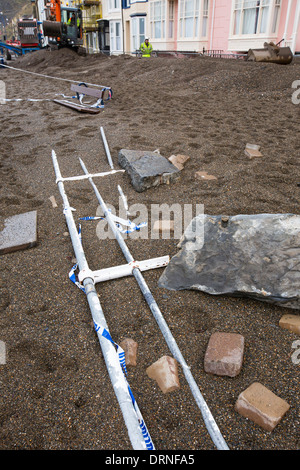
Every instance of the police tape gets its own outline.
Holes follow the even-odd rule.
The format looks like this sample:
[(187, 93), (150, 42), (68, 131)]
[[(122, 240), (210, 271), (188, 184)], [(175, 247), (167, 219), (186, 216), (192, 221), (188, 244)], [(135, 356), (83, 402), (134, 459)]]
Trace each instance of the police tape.
[[(111, 88), (105, 87), (103, 90), (108, 92), (108, 98), (104, 99), (102, 98), (98, 99), (96, 103), (88, 105), (88, 104), (83, 102), (84, 93), (77, 96), (78, 95), (72, 96), (68, 96), (62, 93), (53, 95), (59, 97), (61, 97), (65, 99), (78, 99), (81, 105), (84, 106), (88, 106), (92, 108), (104, 108), (104, 101), (107, 101), (111, 99), (113, 93)], [(32, 102), (39, 102), (52, 101), (55, 99), (53, 98), (2, 98), (1, 101), (4, 102), (19, 102), (23, 101)]]
[[(128, 383), (126, 378), (127, 372), (125, 356), (125, 352), (118, 344), (114, 342), (109, 332), (105, 328), (97, 324), (94, 320), (94, 327), (96, 332), (111, 342), (115, 347), (121, 369), (123, 372), (127, 385), (129, 394), (131, 398), (132, 403), (137, 416), (138, 421), (147, 450), (154, 450), (154, 445), (148, 430), (133, 394)], [(80, 282), (77, 275), (75, 274), (78, 267), (78, 263), (76, 263), (71, 269), (69, 273), (69, 279), (81, 290), (85, 293), (85, 288)], [(84, 217), (79, 220), (87, 220), (102, 219), (102, 217)], [(78, 235), (82, 244), (81, 225), (80, 223), (78, 229)]]
[[(119, 217), (112, 214), (110, 214), (111, 217), (114, 221), (116, 226), (121, 233), (125, 234), (129, 234), (135, 232), (133, 231), (138, 231), (142, 228), (147, 226), (147, 222), (143, 222), (139, 224), (136, 224), (128, 219), (127, 220)], [(105, 218), (106, 217), (92, 216), (89, 216), (85, 217), (79, 218), (79, 220), (89, 221), (94, 220), (104, 220)], [(123, 225), (124, 225), (130, 228), (124, 230)]]
[(111, 342), (116, 348), (116, 352), (118, 356), (120, 365), (124, 375), (127, 385), (129, 394), (131, 398), (134, 409), (136, 413), (137, 417), (142, 433), (146, 446), (148, 450), (152, 450), (155, 448), (148, 430), (133, 394), (128, 383), (126, 378), (127, 372), (125, 360), (125, 353), (123, 349), (119, 345), (113, 341), (109, 332), (105, 328), (97, 324), (94, 320), (94, 327), (96, 332)]

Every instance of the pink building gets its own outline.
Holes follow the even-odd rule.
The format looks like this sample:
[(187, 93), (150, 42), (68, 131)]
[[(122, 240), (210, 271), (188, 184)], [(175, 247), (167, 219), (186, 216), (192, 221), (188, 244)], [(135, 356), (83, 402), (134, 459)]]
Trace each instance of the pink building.
[(276, 44), (281, 41), (281, 46), (290, 46), (293, 52), (300, 52), (300, 0), (145, 0), (126, 0), (130, 2), (126, 13), (132, 17), (137, 7), (139, 14), (144, 11), (145, 23), (145, 34), (150, 36), (154, 49), (161, 50), (194, 51), (200, 52), (204, 50), (221, 50), (225, 53), (231, 53), (236, 52), (245, 53), (251, 48), (262, 48), (265, 42), (272, 42)]
[(281, 45), (290, 46), (293, 52), (300, 52), (300, 23), (299, 19), (300, 13), (300, 0), (234, 0), (230, 1), (226, 0), (212, 0), (210, 7), (210, 18), (208, 40), (208, 49), (215, 50), (217, 49), (232, 52), (246, 52), (251, 48), (258, 48), (263, 47), (263, 43), (272, 41), (275, 43), (282, 41)]
[(205, 50), (221, 50), (225, 53), (245, 53), (252, 48), (262, 48), (265, 42), (272, 42), (291, 47), (293, 53), (300, 52), (300, 0), (101, 0), (103, 18), (99, 21), (106, 24), (109, 39), (107, 48), (113, 55), (124, 52), (129, 53), (136, 51), (144, 40), (145, 36), (149, 36), (154, 50), (163, 51), (184, 51), (201, 52)]

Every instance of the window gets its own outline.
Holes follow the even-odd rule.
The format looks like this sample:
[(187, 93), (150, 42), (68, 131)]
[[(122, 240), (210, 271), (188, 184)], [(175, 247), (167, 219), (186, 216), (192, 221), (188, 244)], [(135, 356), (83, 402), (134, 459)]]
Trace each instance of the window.
[(197, 37), (198, 35), (199, 8), (199, 0), (180, 0), (179, 23), (179, 33), (181, 38), (190, 38)]
[(108, 10), (111, 11), (116, 10), (120, 10), (121, 8), (120, 0), (109, 0), (108, 3)]
[(135, 50), (139, 49), (141, 44), (144, 42), (145, 38), (145, 18), (144, 16), (142, 17), (133, 17), (132, 20), (132, 44), (133, 50)]
[(209, 0), (203, 0), (203, 5), (202, 22), (202, 37), (206, 37), (207, 35), (208, 14), (209, 4)]
[(165, 38), (165, 12), (166, 4), (165, 0), (157, 0), (150, 3), (150, 20), (151, 34), (151, 38), (160, 39)]
[(122, 50), (121, 28), (121, 22), (119, 21), (110, 21), (110, 43), (111, 47), (110, 49), (112, 53), (117, 52), (121, 52)]
[[(234, 17), (234, 34), (236, 35), (243, 34), (247, 35), (260, 34), (264, 34), (268, 32), (267, 30), (269, 19), (271, 2), (274, 0), (235, 0)], [(278, 7), (278, 2), (280, 8), (280, 0), (275, 0), (277, 9)], [(277, 25), (277, 18), (276, 23)]]
[(168, 21), (169, 19), (168, 37), (170, 38), (174, 38), (174, 0), (170, 0), (169, 3), (169, 16)]
[(275, 6), (273, 19), (272, 26), (272, 33), (276, 33), (278, 25), (280, 9), (281, 5), (281, 0), (275, 0)]

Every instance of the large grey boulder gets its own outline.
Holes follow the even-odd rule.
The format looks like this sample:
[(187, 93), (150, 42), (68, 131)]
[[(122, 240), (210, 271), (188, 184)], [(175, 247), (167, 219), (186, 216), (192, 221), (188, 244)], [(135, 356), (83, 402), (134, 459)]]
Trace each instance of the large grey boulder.
[(137, 192), (141, 192), (151, 187), (157, 186), (161, 184), (168, 184), (177, 180), (180, 176), (180, 170), (173, 165), (170, 161), (158, 153), (157, 152), (122, 149), (119, 151), (118, 160), (120, 165), (130, 176), (132, 185)]
[(291, 214), (275, 214), (241, 215), (230, 217), (203, 215), (194, 218), (186, 230), (179, 245), (180, 250), (170, 261), (159, 280), (159, 286), (171, 290), (194, 289), (214, 295), (226, 294), (249, 297), (296, 309), (300, 308), (300, 216)]

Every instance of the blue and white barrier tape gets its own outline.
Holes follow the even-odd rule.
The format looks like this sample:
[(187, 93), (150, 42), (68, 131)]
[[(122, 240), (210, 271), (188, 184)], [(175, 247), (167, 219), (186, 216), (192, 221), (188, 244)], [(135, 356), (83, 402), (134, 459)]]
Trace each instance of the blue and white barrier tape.
[(146, 446), (148, 450), (154, 450), (154, 445), (150, 435), (137, 404), (126, 378), (127, 372), (125, 361), (125, 354), (122, 348), (113, 341), (108, 331), (103, 327), (94, 322), (94, 326), (97, 333), (100, 334), (107, 339), (114, 345), (116, 346), (120, 365), (125, 377), (126, 382), (128, 387), (128, 391), (132, 401), (133, 406), (137, 415), (138, 420), (142, 433)]
[[(134, 222), (120, 218), (112, 214), (111, 214), (116, 226), (121, 233), (126, 234), (133, 233), (131, 232), (137, 231), (146, 226), (147, 226), (147, 222), (143, 222), (139, 224), (135, 224)], [(96, 217), (91, 216), (87, 217), (83, 217), (78, 220), (82, 220), (89, 221), (92, 220), (103, 220), (106, 218), (104, 217)], [(124, 229), (122, 225), (125, 225), (131, 228), (128, 229)]]
[(111, 337), (110, 333), (103, 327), (94, 322), (94, 327), (97, 333), (109, 340), (116, 348), (116, 350), (119, 360), (120, 365), (125, 375), (127, 375), (127, 371), (125, 359), (125, 353), (123, 349), (116, 343), (115, 343)]
[(79, 281), (75, 273), (76, 269), (77, 271), (78, 264), (75, 264), (71, 269), (69, 273), (69, 279), (80, 289), (85, 293), (85, 289), (84, 287)]

